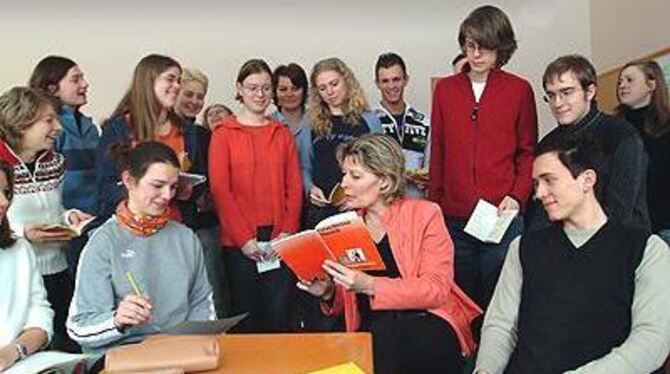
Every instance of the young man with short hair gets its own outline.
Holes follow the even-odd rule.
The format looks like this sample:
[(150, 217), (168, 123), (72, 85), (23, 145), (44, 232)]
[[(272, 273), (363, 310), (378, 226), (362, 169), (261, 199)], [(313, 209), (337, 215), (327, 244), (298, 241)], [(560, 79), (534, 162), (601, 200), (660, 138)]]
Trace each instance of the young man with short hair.
[(404, 96), (404, 91), (409, 81), (404, 60), (397, 53), (386, 53), (379, 56), (375, 66), (375, 81), (381, 95), (380, 107), (375, 111), (381, 122), (384, 133), (396, 139), (403, 149), (406, 161), (405, 165), (408, 172), (408, 195), (415, 197), (424, 197), (425, 181), (427, 177), (429, 158), (430, 122), (429, 117), (406, 102)]
[(650, 373), (662, 365), (670, 349), (670, 256), (669, 247), (658, 236), (648, 234), (645, 230), (610, 220), (596, 197), (595, 188), (602, 182), (600, 169), (607, 163), (598, 143), (590, 138), (570, 137), (543, 139), (538, 146), (533, 168), (536, 196), (546, 210), (553, 225), (524, 235), (512, 242), (494, 295), (484, 320), (475, 373), (573, 373)]
[(440, 80), (434, 90), (431, 130), (431, 152), (429, 186), (429, 198), (441, 205), (455, 248), (455, 278), (460, 287), (483, 308), (487, 307), (509, 244), (514, 237), (521, 234), (523, 225), (521, 218), (517, 215), (499, 244), (485, 243), (464, 232), (464, 228), (478, 201), (482, 199), (498, 207), (499, 213), (506, 210), (522, 210), (531, 192), (531, 171), (533, 152), (537, 139), (537, 116), (533, 91), (528, 81), (500, 69), (509, 61), (517, 47), (512, 25), (503, 11), (493, 6), (483, 6), (474, 10), (461, 24), (458, 40), (468, 62), (469, 70)]
[(595, 99), (597, 90), (595, 69), (587, 59), (578, 55), (567, 55), (557, 59), (547, 66), (543, 76), (543, 86), (545, 90), (545, 98), (559, 126), (546, 135), (545, 139), (560, 138), (571, 136), (588, 136), (599, 141), (606, 157), (606, 169), (600, 177), (602, 196), (599, 196), (601, 204), (611, 219), (650, 230), (650, 223), (646, 200), (646, 180), (647, 159), (642, 142), (634, 128), (619, 118), (607, 115), (598, 109)]

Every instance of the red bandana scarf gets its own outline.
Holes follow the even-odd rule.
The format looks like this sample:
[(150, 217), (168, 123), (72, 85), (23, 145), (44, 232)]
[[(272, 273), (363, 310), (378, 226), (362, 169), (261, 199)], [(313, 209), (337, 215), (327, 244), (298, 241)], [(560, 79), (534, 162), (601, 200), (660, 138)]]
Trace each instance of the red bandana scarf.
[(117, 206), (116, 215), (121, 225), (128, 229), (133, 235), (146, 237), (154, 234), (166, 225), (170, 221), (172, 208), (168, 207), (160, 216), (153, 217), (149, 216), (140, 217), (133, 214), (128, 208), (127, 200), (124, 200)]

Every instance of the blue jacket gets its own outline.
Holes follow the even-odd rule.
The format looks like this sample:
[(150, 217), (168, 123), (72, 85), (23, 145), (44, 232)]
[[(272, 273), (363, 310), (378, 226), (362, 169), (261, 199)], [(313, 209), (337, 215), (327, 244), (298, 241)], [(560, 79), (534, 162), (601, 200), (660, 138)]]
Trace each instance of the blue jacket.
[[(96, 175), (95, 154), (100, 136), (100, 129), (92, 122), (91, 118), (84, 115), (67, 106), (61, 106), (59, 113), (59, 121), (63, 129), (56, 141), (55, 152), (60, 153), (65, 157), (65, 176), (62, 194), (62, 204), (67, 209), (75, 208), (94, 215), (97, 210), (98, 191), (96, 183)], [(79, 116), (79, 123), (76, 121)]]
[[(303, 180), (303, 186), (308, 197), (309, 195), (309, 191), (313, 184), (312, 174), (313, 156), (311, 125), (307, 124), (308, 125), (302, 126), (302, 130), (295, 134), (297, 146), (299, 154), (301, 168)], [(383, 129), (380, 120), (374, 112), (370, 111), (366, 111), (362, 113), (362, 117), (370, 129), (370, 133), (383, 133)]]
[[(103, 128), (102, 135), (96, 151), (97, 185), (101, 193), (98, 200), (98, 222), (103, 223), (114, 214), (117, 206), (125, 197), (123, 188), (120, 184), (120, 175), (117, 163), (110, 151), (110, 146), (117, 144), (128, 144), (131, 140), (131, 129), (124, 115), (110, 119)], [(188, 123), (182, 123), (185, 149), (191, 163), (188, 173), (207, 175), (207, 159), (208, 137), (204, 128)], [(207, 187), (207, 183), (203, 183), (195, 188), (190, 200), (177, 202), (184, 224), (192, 229), (196, 229), (197, 208), (196, 201), (199, 196)]]

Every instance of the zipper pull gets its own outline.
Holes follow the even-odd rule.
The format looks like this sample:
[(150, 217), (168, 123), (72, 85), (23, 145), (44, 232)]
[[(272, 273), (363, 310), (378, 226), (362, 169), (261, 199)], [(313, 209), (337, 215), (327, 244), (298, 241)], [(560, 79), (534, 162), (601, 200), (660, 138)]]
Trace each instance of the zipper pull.
[(471, 119), (474, 123), (475, 122), (478, 120), (478, 109), (479, 105), (476, 101), (472, 111), (471, 115)]

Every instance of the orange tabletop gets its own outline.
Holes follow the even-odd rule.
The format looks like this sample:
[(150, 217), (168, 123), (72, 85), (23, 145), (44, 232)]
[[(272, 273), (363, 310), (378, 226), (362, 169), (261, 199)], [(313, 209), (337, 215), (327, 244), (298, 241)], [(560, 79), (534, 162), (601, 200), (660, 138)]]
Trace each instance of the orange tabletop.
[(226, 334), (221, 336), (220, 341), (221, 352), (220, 367), (216, 370), (203, 373), (265, 373), (269, 374), (276, 373), (286, 374), (299, 373), (305, 373), (349, 362), (354, 362), (367, 373), (373, 373), (373, 362), (371, 338), (370, 333), (307, 333), (305, 334)]

